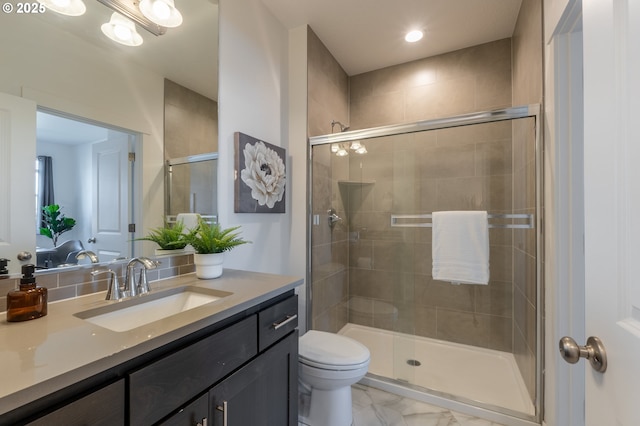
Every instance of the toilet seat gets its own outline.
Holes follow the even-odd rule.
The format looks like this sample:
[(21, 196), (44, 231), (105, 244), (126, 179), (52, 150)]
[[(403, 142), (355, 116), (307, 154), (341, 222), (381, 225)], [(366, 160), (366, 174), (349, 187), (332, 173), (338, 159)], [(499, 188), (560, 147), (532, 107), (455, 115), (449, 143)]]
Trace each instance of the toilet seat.
[(329, 370), (353, 370), (362, 368), (368, 366), (370, 359), (370, 353), (367, 347), (352, 339), (336, 334), (314, 330), (310, 330), (299, 339), (299, 361), (304, 364), (312, 367)]

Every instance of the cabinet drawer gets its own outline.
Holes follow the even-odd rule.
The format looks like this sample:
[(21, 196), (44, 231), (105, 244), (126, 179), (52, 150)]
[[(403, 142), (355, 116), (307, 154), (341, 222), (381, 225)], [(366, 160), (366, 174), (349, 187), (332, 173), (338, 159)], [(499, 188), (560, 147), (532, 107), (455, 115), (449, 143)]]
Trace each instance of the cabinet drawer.
[(62, 425), (68, 426), (79, 425), (117, 425), (124, 424), (125, 420), (125, 381), (122, 379), (117, 382), (102, 388), (67, 405), (55, 411), (28, 424), (30, 426), (39, 426)]
[(257, 316), (253, 315), (189, 346), (165, 357), (129, 375), (129, 389), (130, 425), (148, 425), (156, 422), (182, 406), (194, 396), (202, 392), (249, 360), (257, 354)]
[(263, 310), (258, 313), (258, 333), (259, 339), (258, 350), (262, 351), (288, 334), (296, 328), (298, 324), (298, 320), (297, 316), (298, 310), (298, 295), (294, 295), (274, 305)]

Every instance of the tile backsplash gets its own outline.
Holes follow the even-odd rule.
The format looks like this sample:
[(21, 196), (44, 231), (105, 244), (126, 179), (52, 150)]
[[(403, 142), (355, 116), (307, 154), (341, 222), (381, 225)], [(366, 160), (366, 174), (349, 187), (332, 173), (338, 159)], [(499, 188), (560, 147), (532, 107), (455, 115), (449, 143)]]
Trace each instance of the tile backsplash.
[[(100, 269), (110, 269), (115, 271), (118, 275), (120, 282), (123, 284), (127, 260), (123, 260), (115, 263), (98, 265), (84, 265), (78, 268), (59, 269), (48, 271), (41, 271), (37, 273), (36, 278), (37, 285), (48, 288), (48, 301), (52, 302), (89, 294), (107, 290), (107, 275), (93, 277), (90, 272)], [(192, 254), (186, 254), (169, 257), (160, 257), (153, 259), (161, 262), (157, 268), (146, 272), (150, 282), (190, 273), (195, 271)], [(6, 294), (19, 286), (19, 278), (0, 279), (0, 312), (6, 311)]]

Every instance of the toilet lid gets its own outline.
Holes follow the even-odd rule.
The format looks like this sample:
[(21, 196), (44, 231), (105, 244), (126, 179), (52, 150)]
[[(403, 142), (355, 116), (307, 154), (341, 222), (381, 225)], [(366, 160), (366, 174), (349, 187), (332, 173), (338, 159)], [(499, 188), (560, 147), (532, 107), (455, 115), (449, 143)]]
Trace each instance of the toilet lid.
[(306, 360), (316, 365), (339, 366), (359, 365), (368, 362), (370, 358), (370, 353), (367, 347), (352, 339), (341, 335), (314, 330), (309, 330), (299, 340), (299, 355), (303, 363)]

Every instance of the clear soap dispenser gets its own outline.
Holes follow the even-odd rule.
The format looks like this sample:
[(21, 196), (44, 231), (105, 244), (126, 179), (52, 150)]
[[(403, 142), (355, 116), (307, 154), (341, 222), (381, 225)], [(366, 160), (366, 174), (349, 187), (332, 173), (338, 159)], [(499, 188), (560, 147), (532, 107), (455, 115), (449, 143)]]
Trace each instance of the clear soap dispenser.
[(19, 289), (11, 291), (7, 295), (7, 321), (12, 322), (26, 321), (38, 318), (47, 315), (47, 288), (36, 286), (36, 280), (34, 275), (35, 267), (33, 264), (22, 265), (22, 272), (23, 276), (20, 280)]

